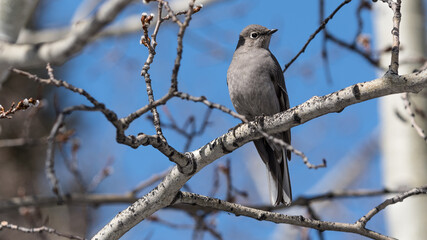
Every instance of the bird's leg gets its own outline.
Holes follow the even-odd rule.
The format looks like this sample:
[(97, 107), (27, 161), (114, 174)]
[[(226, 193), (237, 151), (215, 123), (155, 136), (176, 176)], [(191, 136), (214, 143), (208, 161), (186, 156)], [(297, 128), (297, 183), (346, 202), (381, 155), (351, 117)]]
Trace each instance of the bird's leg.
[(259, 127), (263, 127), (264, 123), (264, 119), (266, 115), (264, 114), (262, 114), (254, 117), (256, 118), (254, 119), (256, 123), (257, 123), (261, 126)]
[[(256, 116), (254, 119), (257, 124), (259, 124), (260, 130), (264, 127), (264, 121), (266, 116), (263, 112), (263, 114)], [(275, 137), (272, 135), (268, 134), (268, 137), (265, 137), (265, 141), (272, 146), (277, 144), (272, 141)]]

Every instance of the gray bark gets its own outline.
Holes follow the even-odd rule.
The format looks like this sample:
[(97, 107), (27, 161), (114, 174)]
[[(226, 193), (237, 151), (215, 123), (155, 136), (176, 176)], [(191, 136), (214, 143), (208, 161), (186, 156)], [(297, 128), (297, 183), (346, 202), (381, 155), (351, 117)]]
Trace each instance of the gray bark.
[[(381, 131), (381, 144), (384, 184), (388, 188), (423, 186), (427, 184), (427, 143), (411, 126), (409, 113), (406, 112), (400, 93), (381, 98), (379, 104)], [(405, 74), (411, 72), (420, 65), (415, 63), (403, 64), (421, 57), (426, 56), (426, 48), (424, 11), (422, 0), (402, 1), (402, 17), (400, 29), (400, 39), (401, 45), (399, 74)], [(422, 236), (427, 236), (427, 201), (425, 197), (414, 197), (402, 203), (397, 207), (387, 208), (386, 213), (386, 221), (390, 235), (399, 239), (418, 239)], [(374, 4), (375, 19), (374, 19), (377, 50), (381, 50), (391, 45), (392, 12), (386, 4)], [(409, 94), (413, 106), (427, 114), (426, 90), (416, 94)], [(427, 120), (420, 114), (416, 114), (415, 122), (423, 129), (427, 130)], [(390, 62), (390, 54), (382, 54), (381, 63), (383, 67), (387, 67)]]

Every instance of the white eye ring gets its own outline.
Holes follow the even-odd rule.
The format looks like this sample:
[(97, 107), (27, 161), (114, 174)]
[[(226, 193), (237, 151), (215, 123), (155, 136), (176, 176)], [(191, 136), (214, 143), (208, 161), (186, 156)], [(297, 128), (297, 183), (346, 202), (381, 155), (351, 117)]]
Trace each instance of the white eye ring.
[(250, 38), (255, 39), (260, 35), (256, 32), (253, 32), (250, 34)]

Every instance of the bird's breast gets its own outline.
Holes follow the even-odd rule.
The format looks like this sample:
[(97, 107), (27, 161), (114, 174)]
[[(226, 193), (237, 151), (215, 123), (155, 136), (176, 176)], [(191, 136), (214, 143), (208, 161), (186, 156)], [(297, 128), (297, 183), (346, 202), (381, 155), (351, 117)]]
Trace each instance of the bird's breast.
[(271, 72), (268, 68), (268, 59), (260, 59), (255, 56), (243, 56), (234, 57), (227, 73), (227, 79), (231, 100), (237, 112), (251, 118), (260, 115), (271, 115), (280, 111), (280, 106), (277, 97), (272, 79)]

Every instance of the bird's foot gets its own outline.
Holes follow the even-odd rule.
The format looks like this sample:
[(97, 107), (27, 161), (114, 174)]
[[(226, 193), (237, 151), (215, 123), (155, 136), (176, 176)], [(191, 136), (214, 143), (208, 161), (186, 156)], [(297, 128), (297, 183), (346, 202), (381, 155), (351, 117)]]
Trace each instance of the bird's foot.
[(263, 126), (264, 120), (264, 118), (267, 116), (264, 114), (260, 114), (262, 115), (255, 116), (254, 120), (256, 120), (254, 121), (260, 124), (260, 126)]

